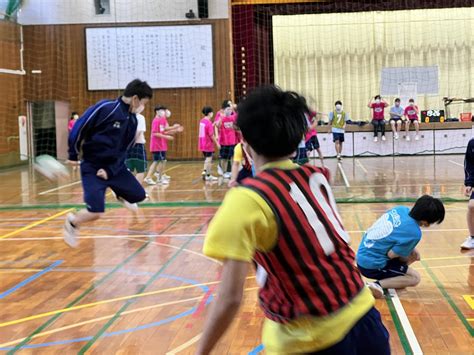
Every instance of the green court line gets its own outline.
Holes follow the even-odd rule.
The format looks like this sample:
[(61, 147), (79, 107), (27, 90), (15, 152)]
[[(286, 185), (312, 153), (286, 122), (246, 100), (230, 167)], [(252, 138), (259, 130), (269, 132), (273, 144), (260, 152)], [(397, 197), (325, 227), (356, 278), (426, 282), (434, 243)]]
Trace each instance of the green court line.
[[(142, 294), (161, 274), (178, 256), (196, 237), (196, 236), (209, 221), (208, 220), (198, 228), (194, 231), (193, 236), (188, 240), (173, 254), (171, 258), (167, 260), (165, 264), (150, 278), (145, 285), (144, 285), (138, 290), (137, 295)], [(92, 339), (79, 350), (78, 355), (82, 355), (91, 348), (96, 341), (103, 335), (122, 314), (130, 306), (137, 300), (131, 299), (126, 301), (126, 302), (114, 315), (94, 336)]]
[(397, 312), (395, 308), (392, 300), (390, 294), (386, 291), (384, 291), (385, 295), (385, 299), (387, 303), (393, 321), (401, 343), (406, 355), (413, 355), (413, 352), (409, 343), (408, 339), (404, 330)]
[(425, 261), (421, 260), (422, 265), (433, 281), (447, 302), (451, 307), (454, 311), (470, 335), (474, 338), (474, 329), (467, 320), (462, 312), (455, 303), (442, 284), (433, 272)]
[[(385, 299), (389, 309), (393, 322), (401, 343), (406, 355), (413, 355), (413, 352), (409, 343), (407, 337), (395, 308), (391, 299), (391, 297), (388, 292), (384, 291), (385, 295)], [(356, 212), (354, 215), (357, 223), (360, 230), (364, 230), (364, 229), (358, 214)], [(362, 232), (362, 236), (365, 234)]]
[[(151, 243), (152, 239), (149, 240), (128, 257), (113, 268), (110, 272), (105, 275), (98, 281), (85, 290), (84, 292), (75, 299), (63, 308), (69, 308), (75, 305), (88, 295), (91, 292), (113, 276), (114, 274), (128, 263), (139, 254)], [(30, 342), (35, 335), (41, 332), (54, 322), (60, 317), (62, 316), (62, 313), (58, 313), (40, 326), (18, 344), (11, 350), (6, 354), (8, 355), (16, 353), (19, 350), (25, 345)], [(159, 233), (162, 233), (171, 227), (179, 221), (179, 219), (177, 219), (171, 223)]]
[[(139, 207), (146, 208), (153, 208), (166, 207), (170, 208), (175, 207), (219, 207), (223, 201), (208, 202), (206, 201), (177, 201), (175, 202), (169, 202), (143, 203), (139, 204)], [(78, 208), (76, 209), (84, 208), (84, 204), (46, 204), (24, 205), (0, 205), (0, 211), (25, 210), (59, 209), (72, 208)], [(340, 198), (335, 200), (339, 204), (377, 204), (400, 203), (412, 203), (416, 202), (418, 198), (405, 198), (383, 199), (366, 199), (344, 198)], [(445, 203), (454, 203), (459, 202), (466, 203), (467, 199), (450, 198), (449, 197), (440, 199)], [(123, 208), (123, 205), (118, 203), (109, 203), (105, 206), (110, 209), (119, 208)]]

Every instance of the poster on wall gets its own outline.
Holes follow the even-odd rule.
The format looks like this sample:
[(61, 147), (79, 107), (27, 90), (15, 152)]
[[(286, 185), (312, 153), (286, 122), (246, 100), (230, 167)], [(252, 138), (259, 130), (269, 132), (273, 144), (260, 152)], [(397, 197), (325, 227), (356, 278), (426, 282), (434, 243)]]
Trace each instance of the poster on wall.
[(87, 70), (88, 90), (107, 90), (124, 89), (128, 82), (136, 78), (147, 81), (152, 88), (183, 88), (212, 87), (214, 83), (212, 25), (183, 25), (179, 26), (106, 27), (86, 28)]

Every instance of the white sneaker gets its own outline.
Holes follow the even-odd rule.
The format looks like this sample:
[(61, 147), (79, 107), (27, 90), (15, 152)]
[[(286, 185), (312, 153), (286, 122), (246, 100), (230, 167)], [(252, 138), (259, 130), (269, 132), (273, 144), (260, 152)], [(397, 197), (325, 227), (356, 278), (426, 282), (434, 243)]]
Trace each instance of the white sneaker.
[[(171, 177), (165, 174), (162, 174), (161, 177), (166, 179), (169, 180), (170, 180)], [(156, 172), (155, 171), (154, 176), (158, 179), (160, 179), (160, 174)]]
[(168, 180), (172, 179), (171, 178), (171, 177), (165, 174), (163, 174), (162, 177)]
[(206, 178), (207, 173), (204, 169), (201, 174), (202, 179), (203, 179), (205, 182)]
[(466, 250), (470, 250), (474, 249), (474, 238), (470, 237), (467, 237), (465, 241), (460, 245), (461, 249)]
[(214, 176), (210, 175), (206, 176), (205, 180), (208, 181), (218, 181), (218, 178)]
[(74, 216), (71, 212), (66, 216), (66, 220), (64, 225), (64, 229), (63, 238), (65, 243), (74, 248), (78, 246), (77, 236), (78, 232), (77, 233), (77, 228), (73, 226), (71, 221)]
[(418, 141), (420, 139), (418, 135), (415, 136), (415, 141)]
[(394, 139), (397, 140), (399, 139), (399, 135), (397, 133), (394, 135)]
[(159, 180), (158, 179), (158, 183), (164, 185), (169, 185), (170, 183), (171, 182), (167, 179), (163, 177)]
[(406, 141), (410, 141), (411, 140), (409, 136), (406, 136)]
[(382, 287), (378, 284), (374, 282), (370, 282), (366, 283), (366, 284), (368, 288), (369, 288), (373, 295), (375, 299), (380, 299), (384, 298), (384, 292)]
[(144, 181), (146, 184), (151, 185), (156, 185), (156, 182), (151, 178), (145, 178)]
[(378, 137), (374, 137), (374, 142), (378, 142)]
[(112, 193), (114, 197), (115, 197), (117, 201), (121, 203), (124, 207), (131, 211), (135, 213), (138, 212), (138, 207), (137, 203), (131, 203), (122, 198), (117, 196), (113, 190)]
[(219, 176), (222, 176), (224, 174), (223, 170), (220, 165), (219, 163), (217, 166), (217, 171)]
[(231, 173), (228, 172), (224, 174), (223, 177), (225, 179), (230, 179), (231, 177)]
[(383, 134), (382, 139), (382, 141), (386, 141), (386, 138)]

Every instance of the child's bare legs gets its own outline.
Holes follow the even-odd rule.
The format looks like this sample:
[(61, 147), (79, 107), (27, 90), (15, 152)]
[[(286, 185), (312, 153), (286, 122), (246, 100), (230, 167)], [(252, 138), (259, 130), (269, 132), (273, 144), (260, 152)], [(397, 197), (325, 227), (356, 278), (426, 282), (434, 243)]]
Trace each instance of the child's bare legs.
[(152, 179), (153, 175), (154, 174), (157, 167), (159, 163), (158, 161), (153, 161), (152, 165), (150, 167), (146, 176), (145, 180)]
[(474, 200), (472, 199), (470, 199), (468, 204), (467, 219), (468, 231), (469, 229), (470, 236), (474, 236)]
[(409, 287), (414, 287), (418, 285), (421, 279), (419, 273), (415, 270), (409, 267), (405, 275), (379, 280), (378, 282), (382, 288), (386, 289), (388, 288), (399, 289)]
[(84, 209), (74, 214), (69, 218), (70, 222), (74, 225), (74, 227), (78, 228), (83, 224), (89, 222), (95, 221), (101, 218), (103, 214), (104, 213), (100, 213), (90, 212)]

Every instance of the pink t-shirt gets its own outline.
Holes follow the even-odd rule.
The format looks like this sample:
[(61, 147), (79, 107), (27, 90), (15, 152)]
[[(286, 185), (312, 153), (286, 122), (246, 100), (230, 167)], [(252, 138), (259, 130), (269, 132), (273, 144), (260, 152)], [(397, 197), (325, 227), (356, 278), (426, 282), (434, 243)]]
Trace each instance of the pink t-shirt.
[(219, 144), (222, 146), (232, 146), (237, 144), (237, 139), (236, 132), (234, 127), (236, 120), (236, 114), (229, 115), (231, 116), (220, 115), (219, 119), (221, 123), (219, 130)]
[(382, 120), (384, 119), (384, 115), (385, 103), (381, 102), (379, 103), (373, 103), (372, 102), (371, 107), (373, 110), (373, 120)]
[(418, 119), (418, 115), (416, 110), (416, 106), (407, 106), (405, 109), (404, 113), (408, 118), (408, 119), (412, 120), (416, 120)]
[(155, 117), (152, 122), (150, 142), (150, 152), (162, 152), (168, 150), (168, 142), (165, 138), (157, 137), (153, 134), (158, 133), (165, 134), (165, 129), (168, 124), (166, 117)]
[(206, 118), (202, 118), (199, 125), (199, 150), (203, 152), (214, 152), (213, 135), (214, 137), (214, 128), (212, 122), (208, 119)]
[(73, 128), (75, 123), (76, 123), (76, 120), (72, 119), (73, 120), (70, 120), (68, 124), (68, 128), (69, 132), (72, 131)]
[[(314, 128), (308, 130), (305, 136), (305, 141), (309, 141), (312, 137), (317, 135), (317, 130)], [(305, 118), (307, 118), (307, 121), (308, 127), (312, 125), (312, 122), (314, 118), (315, 118), (317, 113), (313, 111), (311, 113), (310, 111), (310, 116)]]

